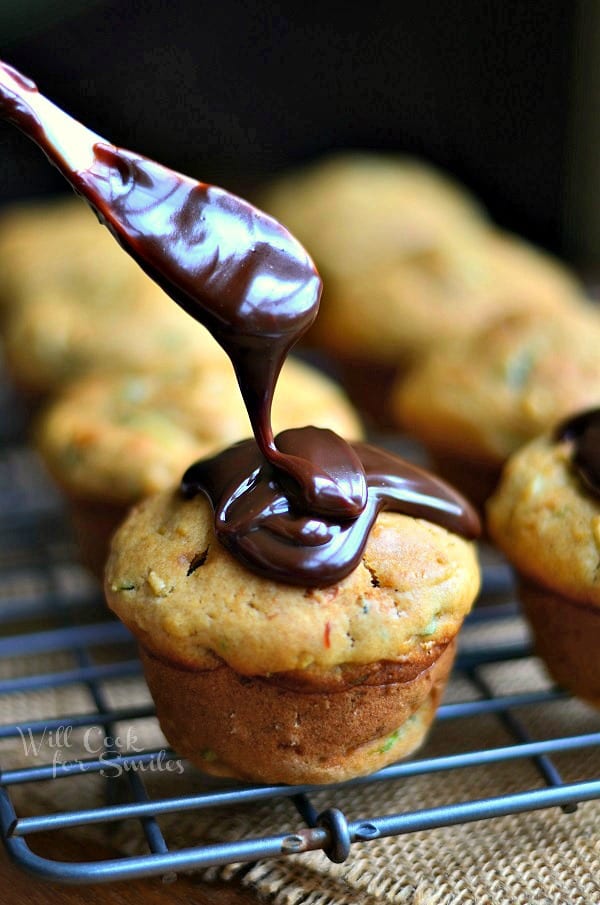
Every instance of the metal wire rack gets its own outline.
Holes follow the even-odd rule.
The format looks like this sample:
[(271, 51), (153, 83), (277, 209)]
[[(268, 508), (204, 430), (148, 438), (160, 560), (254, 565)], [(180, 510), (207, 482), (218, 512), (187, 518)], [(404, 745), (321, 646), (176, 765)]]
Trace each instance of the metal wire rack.
[[(0, 724), (0, 828), (7, 851), (22, 868), (48, 879), (74, 883), (107, 881), (191, 870), (321, 850), (337, 863), (348, 857), (353, 843), (545, 808), (575, 809), (580, 802), (600, 798), (600, 758), (583, 758), (590, 766), (573, 781), (564, 780), (564, 765), (574, 752), (600, 747), (600, 731), (544, 737), (531, 730), (527, 716), (569, 698), (546, 681), (508, 693), (498, 693), (485, 676), (489, 665), (519, 663), (532, 657), (529, 641), (515, 604), (510, 569), (490, 552), (484, 555), (484, 585), (480, 602), (469, 619), (453, 676), (459, 678), (464, 698), (443, 704), (436, 722), (441, 731), (466, 719), (498, 721), (507, 740), (505, 744), (487, 744), (482, 730), (482, 748), (462, 751), (458, 745), (429, 755), (427, 746), (418, 756), (351, 783), (322, 788), (252, 785), (213, 780), (172, 795), (173, 777), (167, 795), (153, 795), (148, 788), (145, 767), (177, 755), (161, 746), (127, 752), (115, 739), (119, 727), (133, 726), (154, 716), (150, 703), (117, 707), (106, 693), (106, 681), (126, 681), (141, 672), (132, 639), (123, 627), (107, 616), (97, 587), (77, 568), (61, 502), (45, 479), (32, 452), (7, 427), (15, 423), (0, 403), (6, 440), (0, 461), (0, 716), (3, 701), (13, 701), (13, 718)], [(413, 782), (419, 777), (507, 765), (527, 759), (534, 771), (531, 787), (507, 791), (499, 784), (498, 794), (388, 814), (367, 813), (350, 820), (345, 814), (348, 790)], [(295, 807), (296, 826), (266, 835), (171, 847), (159, 825), (162, 815), (220, 812), (284, 799)], [(34, 852), (36, 835), (42, 831), (58, 832), (97, 824), (110, 826), (131, 819), (142, 827), (147, 852), (89, 862), (66, 863), (47, 859)], [(54, 736), (56, 748), (61, 733), (96, 729), (105, 733), (103, 751), (70, 761), (47, 761), (6, 766), (2, 746)], [(85, 776), (106, 774), (107, 762), (122, 769), (105, 778), (105, 804), (95, 807), (61, 808), (62, 792), (57, 792), (52, 807), (22, 814), (14, 798), (40, 783), (77, 784)], [(24, 703), (20, 713), (18, 702), (29, 694), (68, 689), (75, 686), (86, 694), (87, 707), (32, 720)], [(40, 665), (19, 676), (11, 667), (21, 656)], [(518, 627), (509, 640), (496, 641), (496, 628), (510, 624)], [(590, 727), (600, 730), (600, 721), (590, 712)]]

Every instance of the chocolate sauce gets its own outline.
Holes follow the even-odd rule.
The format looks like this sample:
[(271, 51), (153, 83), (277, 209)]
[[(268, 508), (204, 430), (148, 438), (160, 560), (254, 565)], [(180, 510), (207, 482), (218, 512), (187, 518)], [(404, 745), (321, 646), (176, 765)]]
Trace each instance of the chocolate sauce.
[(79, 194), (85, 198), (124, 249), (188, 314), (206, 326), (231, 358), (256, 437), (188, 470), (183, 482), (184, 493), (206, 492), (213, 502), (218, 533), (224, 543), (251, 568), (269, 576), (301, 584), (320, 585), (331, 583), (351, 571), (360, 557), (373, 521), (381, 508), (392, 508), (430, 519), (469, 537), (477, 535), (479, 520), (467, 503), (446, 484), (394, 456), (359, 443), (353, 447), (331, 432), (308, 428), (284, 432), (275, 441), (269, 419), (276, 381), (287, 353), (313, 322), (318, 310), (321, 281), (308, 254), (283, 226), (234, 195), (175, 172), (140, 155), (116, 147), (75, 121), (39, 93), (34, 83), (0, 63), (0, 113), (38, 143)]
[[(203, 491), (213, 503), (217, 537), (243, 563), (254, 571), (267, 577), (305, 586), (332, 584), (345, 576), (359, 564), (370, 530), (379, 512), (388, 509), (442, 523), (450, 530), (474, 536), (478, 533), (477, 516), (465, 507), (465, 501), (438, 478), (390, 453), (364, 443), (354, 443), (352, 447), (365, 470), (368, 488), (367, 503), (358, 517), (344, 520), (315, 517), (312, 513), (297, 510), (279, 475), (260, 453), (253, 440), (245, 440), (210, 458), (196, 463), (187, 470), (182, 481), (182, 491), (189, 498)], [(281, 451), (293, 450), (311, 458), (328, 461), (331, 451), (344, 442), (329, 430), (309, 427), (281, 432), (275, 440)]]
[(569, 441), (574, 445), (571, 456), (572, 462), (585, 488), (596, 496), (600, 496), (600, 408), (585, 411), (569, 418), (560, 424), (555, 431), (555, 439), (560, 442)]

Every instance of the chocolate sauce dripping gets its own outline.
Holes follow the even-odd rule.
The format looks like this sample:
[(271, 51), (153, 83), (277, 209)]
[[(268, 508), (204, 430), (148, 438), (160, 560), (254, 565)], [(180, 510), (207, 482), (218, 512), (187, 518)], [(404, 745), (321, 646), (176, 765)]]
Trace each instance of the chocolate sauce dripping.
[[(255, 443), (247, 439), (208, 459), (202, 460), (189, 467), (182, 480), (183, 494), (190, 498), (201, 492), (209, 498), (215, 512), (216, 533), (220, 540), (238, 559), (252, 570), (269, 578), (306, 586), (328, 585), (340, 580), (359, 564), (371, 528), (379, 512), (388, 509), (441, 523), (449, 530), (475, 537), (480, 528), (476, 514), (466, 506), (463, 498), (440, 479), (384, 450), (361, 442), (352, 445), (365, 470), (368, 489), (367, 503), (358, 517), (344, 520), (315, 517), (311, 512), (297, 512), (278, 475), (260, 453)], [(306, 458), (329, 456), (333, 447), (344, 442), (329, 430), (312, 427), (288, 430), (276, 436), (280, 450), (299, 450)]]
[(308, 428), (283, 432), (275, 443), (269, 418), (277, 376), (290, 349), (311, 325), (318, 311), (322, 283), (306, 251), (279, 223), (236, 196), (173, 171), (138, 154), (117, 148), (67, 115), (39, 93), (34, 83), (0, 62), (0, 113), (36, 142), (93, 209), (122, 246), (183, 309), (207, 327), (231, 358), (257, 442), (248, 441), (188, 470), (182, 485), (188, 496), (202, 490), (212, 498), (219, 537), (248, 565), (263, 574), (301, 584), (328, 584), (348, 573), (359, 559), (373, 521), (380, 508), (392, 508), (429, 518), (470, 538), (478, 533), (478, 518), (468, 504), (447, 485), (398, 458), (364, 445), (351, 446), (331, 432)]
[(600, 497), (600, 408), (595, 408), (575, 415), (562, 422), (555, 430), (555, 438), (558, 442), (569, 441), (574, 445), (571, 458), (579, 477), (586, 489), (595, 495)]
[(273, 394), (279, 371), (290, 349), (311, 325), (318, 311), (322, 283), (308, 254), (282, 225), (243, 200), (219, 188), (186, 177), (140, 155), (116, 147), (66, 114), (38, 92), (36, 85), (11, 68), (0, 64), (0, 112), (36, 142), (76, 190), (85, 198), (125, 250), (191, 316), (205, 325), (231, 358), (257, 442), (266, 459), (296, 479), (295, 491), (312, 510), (347, 517), (359, 514), (366, 501), (366, 483), (355, 455), (348, 451), (347, 472), (353, 476), (341, 484), (316, 463), (300, 460), (293, 453), (283, 457), (273, 441), (270, 417)]

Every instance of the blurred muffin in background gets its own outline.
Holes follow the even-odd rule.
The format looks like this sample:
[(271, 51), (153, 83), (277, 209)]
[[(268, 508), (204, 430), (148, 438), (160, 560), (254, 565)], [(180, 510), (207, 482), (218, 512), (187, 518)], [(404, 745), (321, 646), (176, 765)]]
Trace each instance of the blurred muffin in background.
[(24, 203), (6, 208), (0, 218), (0, 265), (4, 278), (0, 292), (4, 315), (3, 332), (4, 355), (7, 371), (25, 398), (34, 403), (58, 390), (67, 382), (89, 372), (183, 370), (225, 360), (225, 354), (207, 331), (195, 324), (129, 257), (81, 200), (71, 197), (38, 202)]
[(514, 451), (570, 413), (600, 402), (600, 313), (591, 305), (547, 316), (537, 311), (504, 316), (477, 332), (435, 350), (415, 365), (408, 375), (398, 380), (392, 393), (391, 408), (396, 425), (421, 441), (431, 453), (439, 471), (459, 486), (475, 502), (481, 504), (496, 484), (503, 464)]
[(0, 287), (0, 311), (2, 318), (9, 317), (16, 311), (45, 294), (74, 296), (83, 299), (102, 293), (120, 296), (133, 284), (139, 283), (138, 268), (122, 250), (86, 204), (73, 194), (39, 201), (18, 202), (3, 207), (0, 213), (0, 269), (2, 276)]
[(390, 260), (409, 258), (447, 246), (460, 246), (470, 236), (479, 234), (487, 222), (484, 210), (466, 191), (436, 170), (412, 158), (366, 152), (339, 152), (281, 176), (265, 187), (261, 199), (264, 208), (288, 227), (311, 253), (324, 280), (326, 293), (329, 280), (348, 281)]
[(375, 271), (365, 272), (344, 286), (338, 284), (329, 296), (312, 334), (318, 342), (344, 360), (375, 360), (401, 371), (431, 350), (443, 348), (448, 341), (471, 334), (500, 314), (512, 311), (537, 310), (546, 315), (583, 304), (584, 297), (575, 279), (554, 260), (516, 237), (490, 229), (473, 244), (451, 250), (447, 247), (393, 261), (389, 260)]
[[(166, 372), (91, 374), (73, 382), (55, 398), (39, 418), (35, 429), (36, 444), (51, 474), (64, 491), (70, 503), (83, 561), (98, 575), (102, 573), (109, 537), (132, 503), (152, 493), (177, 484), (187, 467), (199, 458), (252, 434), (232, 367), (224, 355), (219, 361), (184, 374)], [(315, 369), (292, 359), (285, 364), (278, 384), (273, 407), (273, 421), (276, 431), (308, 424), (329, 428), (343, 436), (355, 440), (363, 434), (359, 419), (339, 387)]]
[(4, 328), (4, 349), (8, 372), (23, 394), (34, 401), (55, 393), (66, 383), (89, 372), (134, 371), (185, 371), (190, 368), (225, 359), (225, 353), (207, 331), (198, 325), (134, 264), (137, 270), (136, 279), (116, 291), (109, 284), (98, 283), (95, 291), (83, 295), (50, 287), (40, 291), (36, 298), (12, 313)]
[(565, 266), (520, 239), (495, 229), (474, 199), (463, 189), (431, 168), (408, 159), (368, 154), (339, 154), (276, 181), (263, 195), (263, 205), (297, 235), (312, 254), (324, 278), (323, 304), (309, 341), (331, 353), (340, 362), (342, 376), (354, 400), (380, 423), (388, 423), (386, 403), (392, 378), (424, 354), (455, 337), (469, 334), (500, 314), (512, 310), (540, 310), (547, 313), (581, 304), (583, 288)]

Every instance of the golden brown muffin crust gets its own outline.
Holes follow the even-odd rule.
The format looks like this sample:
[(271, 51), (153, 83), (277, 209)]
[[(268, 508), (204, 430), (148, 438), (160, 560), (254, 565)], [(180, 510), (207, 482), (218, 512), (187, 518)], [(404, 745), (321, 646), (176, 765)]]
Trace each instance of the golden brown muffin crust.
[(145, 675), (157, 709), (157, 714), (164, 733), (176, 750), (206, 772), (268, 782), (313, 783), (337, 782), (371, 772), (410, 754), (421, 742), (434, 716), (453, 661), (455, 645), (452, 641), (443, 648), (431, 665), (407, 681), (345, 687), (335, 691), (311, 693), (302, 688), (284, 687), (268, 679), (242, 676), (224, 664), (210, 671), (188, 671), (161, 660), (142, 648), (141, 652)]
[(583, 698), (596, 707), (600, 707), (600, 659), (597, 654), (600, 647), (600, 607), (576, 602), (527, 581), (522, 581), (520, 587), (520, 597), (526, 615), (533, 629), (535, 650), (544, 661), (551, 675), (557, 683)]
[(210, 506), (202, 496), (183, 502), (177, 493), (166, 492), (145, 501), (134, 510), (116, 534), (107, 566), (105, 587), (109, 605), (149, 650), (161, 657), (190, 668), (207, 668), (219, 657), (241, 674), (260, 675), (302, 669), (332, 669), (343, 664), (361, 664), (384, 660), (408, 660), (454, 637), (478, 590), (479, 574), (473, 545), (431, 523), (393, 513), (381, 513), (372, 531), (361, 565), (339, 583), (325, 588), (304, 589), (271, 581), (248, 572), (215, 539)]
[(549, 316), (539, 313), (527, 312), (503, 317), (471, 336), (433, 352), (414, 367), (404, 379), (397, 382), (392, 397), (392, 407), (397, 424), (424, 442), (431, 450), (498, 468), (512, 452), (529, 440), (548, 429), (562, 417), (600, 402), (600, 317), (594, 308), (582, 306), (578, 309)]
[(457, 245), (457, 233), (467, 243), (470, 236), (484, 229), (485, 217), (483, 209), (465, 190), (433, 167), (409, 157), (363, 152), (343, 152), (331, 155), (301, 169), (284, 174), (265, 188), (260, 200), (265, 209), (286, 225), (313, 255), (328, 284), (330, 279), (351, 280), (382, 262), (426, 254), (448, 244)]
[(543, 436), (528, 444), (512, 456), (505, 467), (501, 481), (495, 493), (488, 503), (488, 527), (490, 535), (520, 572), (531, 580), (574, 601), (600, 607), (600, 501), (583, 489), (570, 461), (571, 445), (568, 441), (557, 443), (549, 436)]

